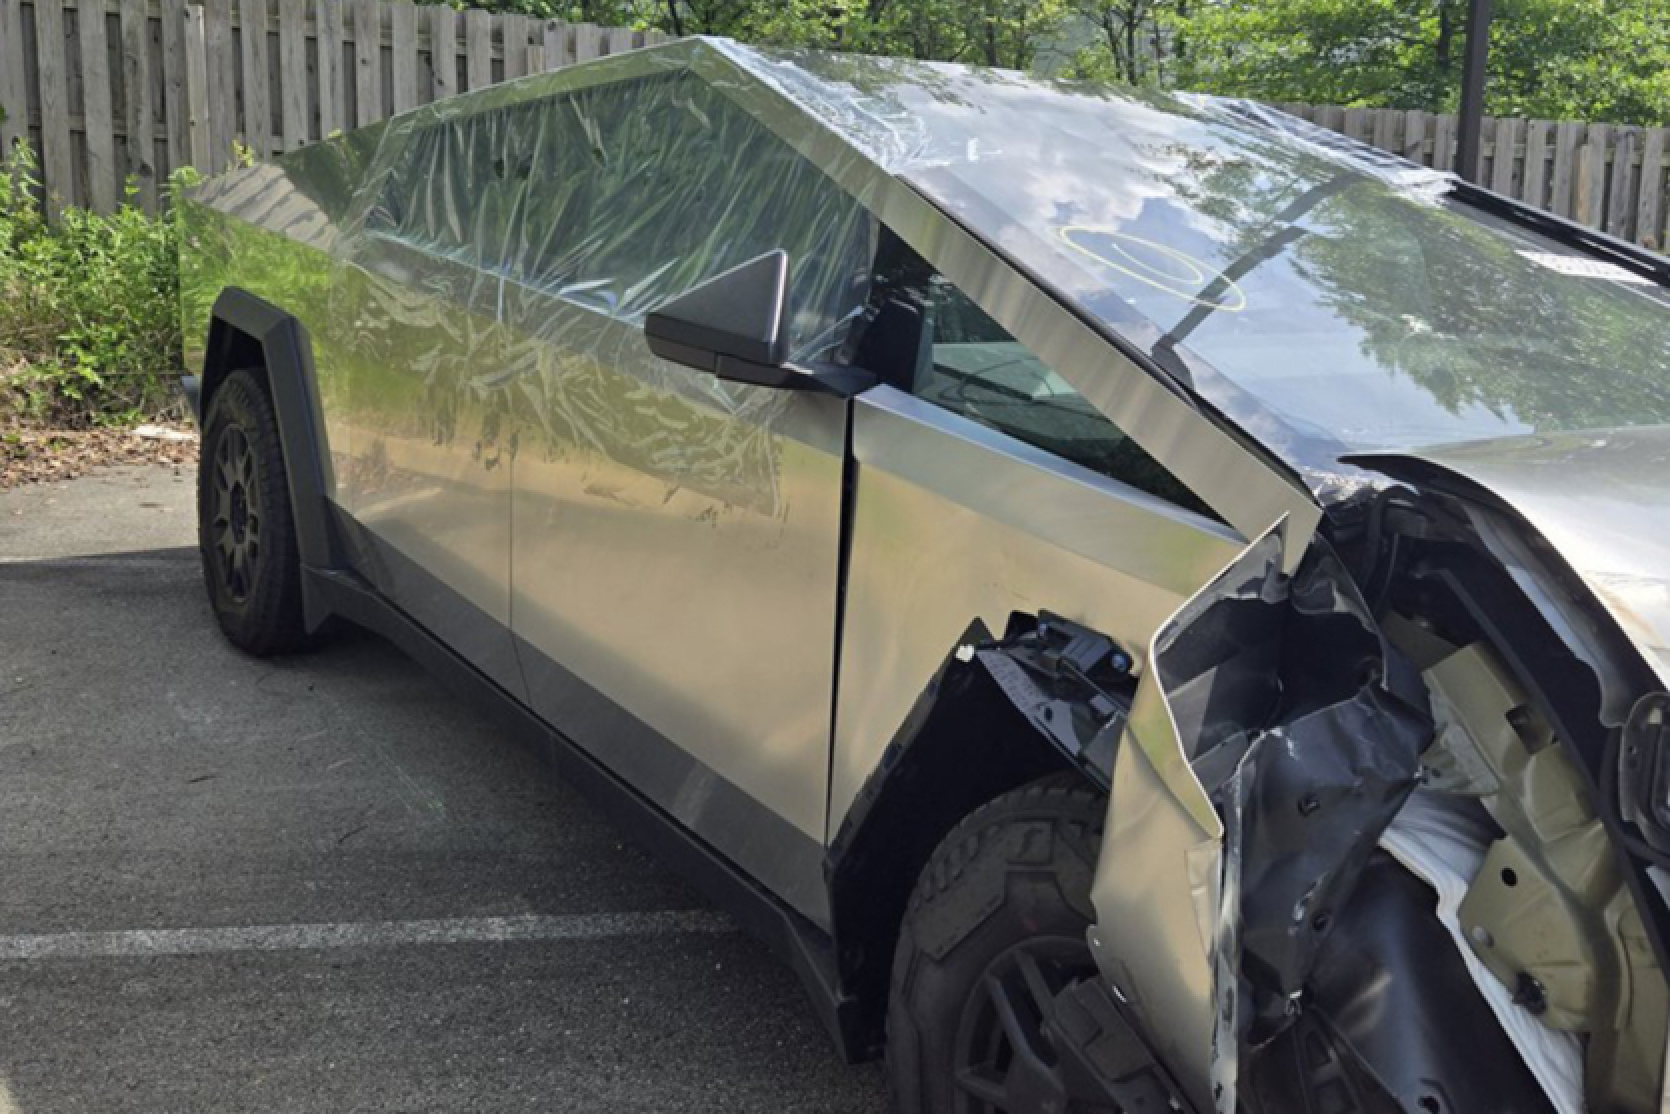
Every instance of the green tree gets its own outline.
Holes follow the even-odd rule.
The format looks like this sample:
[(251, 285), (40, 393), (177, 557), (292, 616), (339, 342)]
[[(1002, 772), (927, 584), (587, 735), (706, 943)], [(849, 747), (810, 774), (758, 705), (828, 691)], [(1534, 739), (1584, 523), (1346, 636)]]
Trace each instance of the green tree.
[(1161, 67), (1167, 52), (1167, 27), (1174, 24), (1178, 6), (1174, 0), (1066, 0), (1067, 17), (1094, 33), (1075, 54), (1070, 68), (1071, 76), (1112, 81), (1133, 85), (1158, 84), (1165, 76)]
[[(1191, 88), (1265, 99), (1453, 111), (1458, 101), (1466, 5), (1462, 0), (1199, 0), (1173, 19), (1180, 51), (1180, 83)], [(1670, 8), (1664, 0), (1498, 0), (1492, 34), (1487, 110), (1494, 113), (1652, 124), (1670, 123)]]

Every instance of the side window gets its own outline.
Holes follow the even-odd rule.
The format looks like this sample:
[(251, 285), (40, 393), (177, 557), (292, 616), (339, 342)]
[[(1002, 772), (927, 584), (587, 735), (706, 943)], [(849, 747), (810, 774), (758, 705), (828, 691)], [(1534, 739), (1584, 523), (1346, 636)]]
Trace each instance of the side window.
[(631, 321), (709, 277), (773, 249), (785, 249), (792, 259), (791, 346), (802, 359), (824, 358), (839, 346), (866, 300), (874, 224), (867, 211), (810, 162), (711, 86), (681, 71), (607, 84), (455, 118), (414, 133), (374, 217), (383, 233), (425, 250), (464, 260), (596, 312)]
[(884, 232), (865, 322), (852, 349), (851, 361), (875, 371), (899, 389), (1070, 461), (1199, 513), (1211, 513), (1189, 490), (971, 300), (889, 232)]

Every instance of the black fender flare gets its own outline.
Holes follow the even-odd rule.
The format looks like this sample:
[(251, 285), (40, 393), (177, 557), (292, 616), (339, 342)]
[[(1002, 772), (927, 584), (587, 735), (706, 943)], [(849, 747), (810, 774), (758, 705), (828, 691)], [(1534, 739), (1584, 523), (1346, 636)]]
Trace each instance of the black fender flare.
[(897, 930), (918, 874), (939, 842), (968, 812), (996, 796), (1043, 776), (1073, 769), (1105, 792), (1126, 706), (1106, 704), (1086, 673), (1102, 680), (1104, 666), (1118, 661), (1122, 652), (1109, 638), (1044, 611), (1036, 615), (1012, 613), (1001, 640), (976, 617), (949, 649), (850, 805), (825, 855), (825, 879), (829, 887), (839, 975), (844, 991), (858, 1000), (858, 1041), (878, 1047)]
[[(211, 311), (202, 376), (196, 400), (200, 420), (207, 414), (217, 387), (234, 371), (257, 366), (263, 373), (278, 425), (300, 557), (304, 569), (345, 568), (330, 522), (325, 493), (335, 490), (332, 466), (327, 449), (310, 337), (297, 317), (239, 287), (223, 288)], [(326, 618), (323, 604), (311, 598), (304, 579), (304, 608), (310, 630)]]

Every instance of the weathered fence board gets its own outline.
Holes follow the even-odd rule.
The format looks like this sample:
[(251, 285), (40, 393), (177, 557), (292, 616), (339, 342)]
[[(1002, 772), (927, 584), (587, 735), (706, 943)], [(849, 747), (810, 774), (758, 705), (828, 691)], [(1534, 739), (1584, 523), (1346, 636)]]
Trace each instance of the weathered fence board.
[(326, 136), (353, 126), (347, 112), (347, 80), (345, 70), (345, 9), (343, 0), (315, 0), (316, 50), (317, 64), (316, 68), (319, 135)]
[(63, 142), (43, 142), (41, 170), (48, 216), (55, 218), (64, 203), (78, 201), (72, 178), (68, 92), (67, 39), (62, 7), (47, 3), (35, 8), (35, 39), (40, 111), (40, 129), (43, 137), (64, 136)]
[(120, 13), (125, 149), (124, 180), (134, 183), (141, 205), (149, 211), (156, 208), (155, 142), (151, 68), (150, 21), (144, 0), (121, 0)]
[(219, 173), (233, 165), (233, 144), (237, 136), (236, 119), (236, 77), (233, 63), (232, 10), (231, 0), (206, 0), (204, 5), (206, 62), (207, 68), (210, 150), (211, 165), (205, 169), (210, 173)]
[(458, 93), (456, 56), (457, 46), (457, 13), (442, 4), (428, 9), (431, 46), (433, 94), (430, 100), (440, 100)]
[(115, 143), (106, 19), (101, 8), (78, 10), (76, 23), (81, 53), (81, 74), (86, 146), (84, 168), (87, 192), (92, 206), (100, 211), (112, 211), (118, 195), (115, 159)]
[(264, 158), (271, 154), (273, 137), (269, 99), (270, 85), (267, 51), (267, 0), (239, 0), (238, 9), (240, 25), (242, 132), (246, 144), (257, 157)]
[(417, 71), (418, 55), (417, 10), (410, 0), (395, 0), (389, 5), (390, 35), (392, 45), (391, 70), (392, 111), (398, 115), (417, 106)]
[(185, 34), (184, 38), (186, 98), (188, 102), (187, 119), (189, 139), (190, 165), (201, 168), (210, 165), (209, 111), (207, 101), (207, 84), (206, 37), (204, 11), (200, 6), (188, 5), (185, 9)]
[[(149, 210), (161, 203), (163, 182), (182, 165), (212, 173), (234, 164), (236, 140), (259, 159), (468, 90), (666, 40), (665, 35), (392, 0), (0, 0), (0, 146), (29, 141), (36, 146), (50, 216), (67, 203), (107, 208), (122, 199), (124, 180), (137, 183), (136, 200)], [(1490, 188), (1659, 250), (1665, 248), (1670, 214), (1670, 130), (1595, 123), (1486, 118), (1479, 167)], [(1326, 127), (1441, 170), (1454, 169), (1457, 122), (1453, 115), (1351, 106), (1287, 104), (1280, 107)]]
[(382, 7), (377, 0), (354, 0), (353, 15), (355, 71), (355, 126), (365, 126), (385, 117), (381, 103), (381, 25)]
[(0, 0), (0, 147), (9, 151), (18, 140), (27, 138), (29, 118), (24, 53), (22, 14), (20, 0)]
[(293, 149), (306, 143), (309, 139), (306, 50), (306, 0), (278, 0), (279, 24), (280, 85), (282, 92), (281, 114), (283, 149)]
[(1524, 170), (1519, 197), (1527, 203), (1540, 208), (1546, 207), (1549, 151), (1548, 143), (1552, 125), (1548, 121), (1531, 120), (1527, 128), (1525, 145)]
[[(1479, 179), (1492, 190), (1662, 252), (1670, 235), (1670, 129), (1566, 121), (1558, 122), (1486, 117), (1482, 128)], [(1454, 163), (1457, 123), (1454, 115), (1430, 115), (1412, 111), (1283, 104), (1283, 110), (1441, 170), (1458, 170)]]
[(1636, 235), (1640, 243), (1653, 250), (1662, 251), (1667, 247), (1665, 230), (1670, 222), (1664, 209), (1666, 156), (1667, 137), (1670, 133), (1663, 129), (1652, 129), (1647, 132), (1644, 140), (1637, 208)]
[(466, 77), (468, 90), (476, 90), (492, 84), (491, 61), (492, 16), (483, 9), (470, 9), (464, 12), (466, 51)]

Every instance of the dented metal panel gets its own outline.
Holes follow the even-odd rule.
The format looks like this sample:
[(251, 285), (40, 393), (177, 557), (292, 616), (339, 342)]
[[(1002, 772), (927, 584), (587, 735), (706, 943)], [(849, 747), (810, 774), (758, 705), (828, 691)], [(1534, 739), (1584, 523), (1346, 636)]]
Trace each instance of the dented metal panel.
[(1541, 435), (1391, 454), (1364, 454), (1351, 458), (1358, 464), (1412, 479), (1437, 473), (1458, 476), (1484, 489), (1529, 521), (1574, 569), (1665, 685), (1670, 685), (1670, 426), (1652, 428)]
[[(1119, 754), (1108, 834), (1096, 889), (1099, 958), (1117, 986), (1149, 1006), (1158, 1041), (1174, 1029), (1194, 1035), (1182, 1081), (1225, 1111), (1234, 1110), (1241, 1049), (1265, 1044), (1290, 1023), (1319, 952), (1382, 833), (1415, 785), (1419, 758), (1433, 734), (1423, 686), (1410, 664), (1386, 641), (1339, 560), (1319, 541), (1291, 578), (1282, 572), (1280, 530), (1264, 535), (1164, 625), (1154, 637), (1146, 714), (1133, 714), (1128, 744)], [(1168, 776), (1168, 802), (1149, 802), (1155, 775)], [(1145, 858), (1163, 863), (1130, 878), (1132, 866)], [(1180, 933), (1189, 906), (1196, 913), (1196, 933)], [(1140, 820), (1119, 816), (1121, 807), (1138, 811)], [(1157, 697), (1166, 715), (1151, 712)]]
[(1153, 629), (1239, 545), (1225, 528), (885, 386), (856, 400), (853, 445), (857, 469), (831, 791), (831, 835), (949, 647), (975, 617), (993, 631), (1003, 631), (1011, 614), (1053, 609), (1138, 651), (1134, 668), (1146, 670), (1144, 647)]

